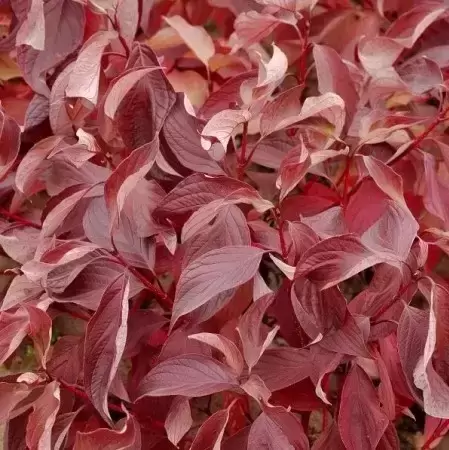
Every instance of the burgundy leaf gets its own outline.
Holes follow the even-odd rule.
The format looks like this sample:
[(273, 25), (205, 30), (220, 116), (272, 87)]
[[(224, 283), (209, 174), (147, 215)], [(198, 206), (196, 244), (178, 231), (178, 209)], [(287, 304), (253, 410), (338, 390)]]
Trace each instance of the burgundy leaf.
[(365, 372), (355, 364), (346, 378), (343, 388), (338, 423), (342, 440), (348, 450), (363, 449), (370, 449), (375, 450), (387, 427), (389, 422), (387, 418), (380, 408), (380, 403), (373, 385)]
[(107, 404), (108, 392), (120, 362), (125, 346), (127, 331), (129, 284), (127, 276), (121, 276), (110, 284), (104, 293), (97, 310), (89, 322), (86, 330), (84, 358), (84, 380), (86, 392), (89, 396), (93, 404), (106, 421), (111, 421), (110, 415)]
[(125, 450), (141, 450), (142, 440), (140, 427), (135, 417), (126, 412), (126, 417), (117, 422), (112, 429), (108, 428), (97, 428), (92, 431), (82, 432), (77, 432), (74, 447), (75, 450), (94, 450), (100, 447), (106, 450), (114, 450), (118, 449)]
[(358, 238), (352, 235), (343, 235), (330, 238), (322, 241), (309, 249), (303, 256), (299, 262), (296, 271), (296, 276), (304, 276), (318, 285), (320, 289), (326, 289), (331, 287), (371, 266), (381, 262), (380, 257), (375, 254), (365, 246), (362, 243)]
[(52, 383), (47, 384), (43, 392), (33, 405), (33, 410), (29, 417), (26, 432), (26, 443), (29, 449), (51, 448), (51, 441), (52, 431), (60, 405), (60, 389), (59, 385), (56, 381), (50, 382)]
[(200, 136), (198, 131), (200, 123), (186, 111), (183, 100), (183, 96), (178, 94), (176, 102), (166, 119), (162, 132), (169, 150), (180, 164), (190, 170), (211, 175), (222, 175), (223, 171), (211, 157), (209, 153), (202, 148)]
[(232, 404), (227, 409), (218, 411), (211, 415), (201, 426), (198, 431), (190, 449), (192, 450), (213, 449), (221, 448), (221, 446), (226, 426), (229, 420), (229, 414)]
[(210, 177), (200, 174), (194, 174), (181, 181), (161, 202), (160, 207), (156, 209), (154, 214), (159, 217), (168, 215), (183, 214), (187, 212), (192, 211), (215, 200), (223, 200), (232, 201), (235, 203), (248, 203), (253, 205), (258, 211), (263, 212), (272, 207), (271, 203), (261, 197), (257, 191), (248, 184), (226, 177)]
[(190, 263), (183, 271), (179, 280), (175, 297), (171, 321), (172, 327), (180, 317), (203, 305), (220, 293), (238, 286), (250, 280), (255, 274), (258, 269), (264, 251), (255, 247), (237, 246), (230, 246), (215, 250), (211, 250)]
[(45, 33), (45, 48), (40, 51), (26, 45), (22, 45), (18, 47), (17, 56), (18, 63), (22, 70), (25, 79), (35, 91), (40, 94), (48, 97), (50, 92), (46, 82), (46, 76), (48, 72), (61, 62), (76, 49), (81, 43), (83, 36), (85, 17), (84, 7), (80, 4), (72, 2), (68, 0), (54, 0), (44, 3), (45, 29), (39, 32)]
[(344, 100), (347, 116), (347, 121), (350, 124), (355, 113), (358, 100), (358, 95), (354, 85), (351, 79), (349, 71), (345, 64), (335, 50), (329, 47), (321, 45), (314, 45), (313, 52), (317, 73), (319, 90), (321, 94), (329, 92), (333, 92), (337, 94)]
[(243, 350), (243, 355), (250, 371), (258, 361), (267, 347), (271, 344), (279, 328), (275, 327), (268, 332), (263, 329), (262, 322), (263, 317), (267, 309), (273, 301), (273, 296), (267, 295), (252, 304), (239, 320), (237, 328), (241, 341)]

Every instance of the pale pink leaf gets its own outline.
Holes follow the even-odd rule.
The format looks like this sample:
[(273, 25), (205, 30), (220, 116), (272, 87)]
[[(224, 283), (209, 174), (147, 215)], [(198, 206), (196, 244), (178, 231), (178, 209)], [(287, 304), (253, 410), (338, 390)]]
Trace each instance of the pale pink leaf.
[(215, 53), (215, 48), (213, 40), (203, 27), (190, 25), (182, 16), (163, 17), (164, 19), (172, 28), (174, 28), (189, 48), (193, 51), (200, 61), (202, 61), (207, 68), (209, 60)]
[(119, 35), (114, 31), (98, 31), (86, 41), (78, 56), (71, 73), (66, 91), (66, 96), (83, 98), (95, 105), (97, 104), (99, 92), (99, 86), (101, 67), (101, 61), (105, 48)]
[(176, 446), (183, 437), (190, 429), (193, 423), (193, 419), (192, 419), (189, 401), (187, 397), (177, 396), (173, 400), (170, 406), (170, 409), (165, 420), (165, 430), (166, 430), (168, 439)]
[(32, 0), (26, 18), (22, 24), (21, 24), (16, 36), (16, 45), (28, 45), (36, 50), (43, 51), (45, 48), (45, 42), (46, 34), (45, 27), (44, 4), (43, 0)]
[(209, 150), (211, 146), (211, 142), (204, 138), (215, 138), (220, 142), (224, 149), (227, 149), (229, 141), (239, 125), (249, 121), (251, 117), (251, 113), (246, 110), (234, 110), (229, 109), (218, 112), (206, 124), (201, 133), (203, 137), (202, 141), (202, 145), (205, 150)]
[(270, 86), (276, 87), (282, 80), (288, 68), (288, 60), (286, 55), (280, 48), (273, 44), (273, 54), (271, 58), (267, 63), (260, 59), (259, 66), (259, 70), (257, 86), (259, 88)]

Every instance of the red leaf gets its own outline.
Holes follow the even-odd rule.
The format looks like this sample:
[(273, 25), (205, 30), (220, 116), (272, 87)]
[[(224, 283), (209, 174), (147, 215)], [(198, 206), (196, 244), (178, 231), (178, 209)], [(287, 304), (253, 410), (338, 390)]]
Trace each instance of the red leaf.
[(205, 173), (211, 175), (222, 175), (223, 171), (211, 157), (210, 154), (201, 147), (201, 143), (200, 136), (198, 132), (199, 125), (199, 121), (186, 112), (182, 96), (178, 94), (176, 102), (166, 119), (162, 132), (169, 150), (180, 164), (190, 170), (196, 172)]
[(0, 109), (0, 146), (1, 150), (0, 157), (0, 181), (6, 178), (17, 158), (19, 151), (21, 139), (20, 138), (20, 128), (16, 121), (9, 117)]
[(224, 436), (225, 429), (229, 419), (229, 412), (233, 405), (232, 403), (227, 409), (218, 411), (213, 414), (201, 425), (191, 446), (189, 450), (217, 449), (221, 448), (221, 444)]
[(341, 235), (324, 240), (309, 249), (303, 256), (299, 262), (296, 271), (296, 276), (305, 276), (313, 282), (317, 284), (321, 290), (329, 288), (375, 264), (381, 262), (381, 258), (375, 254), (360, 242), (358, 238), (352, 235)]
[(161, 201), (161, 205), (155, 210), (154, 214), (159, 217), (184, 214), (184, 213), (195, 210), (216, 200), (227, 200), (228, 202), (252, 204), (258, 211), (263, 212), (272, 207), (271, 202), (264, 200), (254, 188), (243, 182), (227, 177), (210, 177), (200, 174), (193, 174), (182, 181)]
[(73, 450), (97, 450), (98, 448), (128, 450), (140, 450), (142, 444), (140, 427), (136, 419), (126, 411), (126, 418), (122, 419), (115, 424), (113, 429), (105, 428), (97, 428), (92, 431), (82, 432), (77, 432)]
[(125, 346), (127, 331), (129, 284), (127, 276), (120, 276), (109, 285), (104, 294), (97, 310), (90, 320), (86, 329), (84, 363), (84, 377), (85, 389), (95, 407), (104, 418), (110, 423), (111, 419), (107, 404), (108, 392), (120, 362)]
[(251, 279), (257, 271), (264, 251), (255, 247), (232, 246), (210, 251), (193, 261), (183, 270), (177, 286), (171, 321), (172, 328), (180, 317), (198, 308), (220, 293), (243, 284)]
[(317, 73), (319, 90), (321, 94), (332, 92), (336, 93), (344, 100), (347, 117), (345, 117), (349, 126), (356, 111), (358, 100), (358, 95), (353, 82), (352, 82), (348, 68), (335, 50), (329, 47), (320, 45), (314, 45), (313, 52)]
[(33, 339), (35, 351), (36, 351), (40, 363), (43, 368), (46, 369), (47, 356), (50, 349), (50, 346), (52, 334), (52, 321), (49, 315), (45, 311), (31, 306), (27, 306), (26, 309), (29, 315), (29, 336)]
[(147, 396), (155, 396), (180, 395), (188, 397), (200, 397), (236, 387), (238, 384), (236, 376), (232, 370), (223, 364), (210, 357), (192, 353), (167, 359), (161, 362), (142, 379), (138, 388), (138, 399)]
[(378, 397), (370, 379), (364, 371), (355, 364), (346, 378), (343, 388), (338, 423), (342, 440), (347, 450), (363, 450), (370, 449), (375, 450), (389, 423), (387, 418), (381, 409)]
[(292, 148), (283, 159), (276, 182), (276, 186), (280, 189), (280, 200), (282, 201), (296, 186), (305, 176), (311, 165), (311, 159), (308, 151), (302, 141), (298, 146)]
[(280, 448), (288, 450), (305, 450), (309, 449), (309, 444), (300, 421), (295, 415), (289, 412), (284, 407), (274, 407), (270, 408), (266, 408), (257, 419), (253, 422), (248, 438), (248, 450), (254, 450), (264, 448), (271, 449)]
[(267, 309), (273, 301), (273, 295), (267, 295), (252, 304), (239, 320), (237, 328), (241, 341), (245, 360), (250, 371), (258, 361), (266, 349), (272, 342), (279, 328), (275, 327), (269, 332), (263, 329), (262, 322), (263, 317)]
[(124, 206), (128, 196), (136, 186), (139, 181), (143, 179), (154, 163), (159, 149), (159, 141), (156, 137), (153, 141), (133, 151), (130, 156), (123, 160), (106, 182), (105, 187), (105, 197), (110, 215), (110, 223), (112, 229), (115, 225)]

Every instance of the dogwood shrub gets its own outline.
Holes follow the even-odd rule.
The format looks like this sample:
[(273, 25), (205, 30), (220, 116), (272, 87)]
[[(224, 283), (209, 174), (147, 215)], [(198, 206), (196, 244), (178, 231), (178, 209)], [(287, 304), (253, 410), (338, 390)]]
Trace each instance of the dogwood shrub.
[(449, 134), (449, 33), (449, 7), (446, 1), (251, 0), (11, 0), (1, 5), (0, 232), (3, 289), (0, 318), (0, 420), (5, 424), (4, 449), (251, 450), (399, 450), (397, 424), (407, 415), (421, 422), (421, 447), (432, 449), (449, 428)]

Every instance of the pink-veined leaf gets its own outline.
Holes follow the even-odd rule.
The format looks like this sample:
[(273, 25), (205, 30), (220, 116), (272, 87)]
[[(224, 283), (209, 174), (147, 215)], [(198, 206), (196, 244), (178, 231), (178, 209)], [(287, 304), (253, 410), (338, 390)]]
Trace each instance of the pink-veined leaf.
[(110, 423), (111, 419), (107, 404), (108, 392), (122, 356), (125, 346), (127, 330), (129, 285), (129, 281), (125, 275), (117, 278), (110, 284), (104, 293), (97, 310), (89, 322), (86, 330), (84, 362), (84, 377), (85, 389), (93, 404), (102, 416)]
[(358, 366), (354, 365), (347, 377), (344, 384), (342, 394), (338, 422), (341, 438), (347, 450), (375, 450), (389, 423), (388, 419), (381, 409), (379, 399), (372, 383), (367, 374)]
[(260, 88), (270, 86), (274, 89), (282, 80), (288, 68), (288, 62), (287, 58), (285, 54), (280, 48), (273, 44), (273, 53), (271, 58), (268, 62), (264, 62), (262, 59), (259, 63), (259, 70), (258, 77), (257, 88)]
[(171, 395), (179, 395), (189, 397), (199, 397), (235, 387), (238, 385), (236, 376), (232, 370), (225, 365), (208, 356), (193, 353), (170, 358), (163, 361), (150, 371), (141, 381), (138, 388), (138, 398), (146, 396), (152, 396), (157, 397)]
[(303, 86), (296, 86), (279, 94), (270, 102), (265, 105), (261, 111), (260, 126), (261, 134), (267, 136), (276, 131), (278, 123), (291, 117), (300, 114), (301, 108), (301, 95), (303, 91)]
[(177, 286), (171, 321), (171, 328), (180, 317), (194, 310), (203, 305), (220, 293), (239, 286), (250, 280), (255, 274), (258, 269), (264, 251), (255, 247), (239, 246), (229, 246), (208, 252), (193, 261), (183, 270)]

